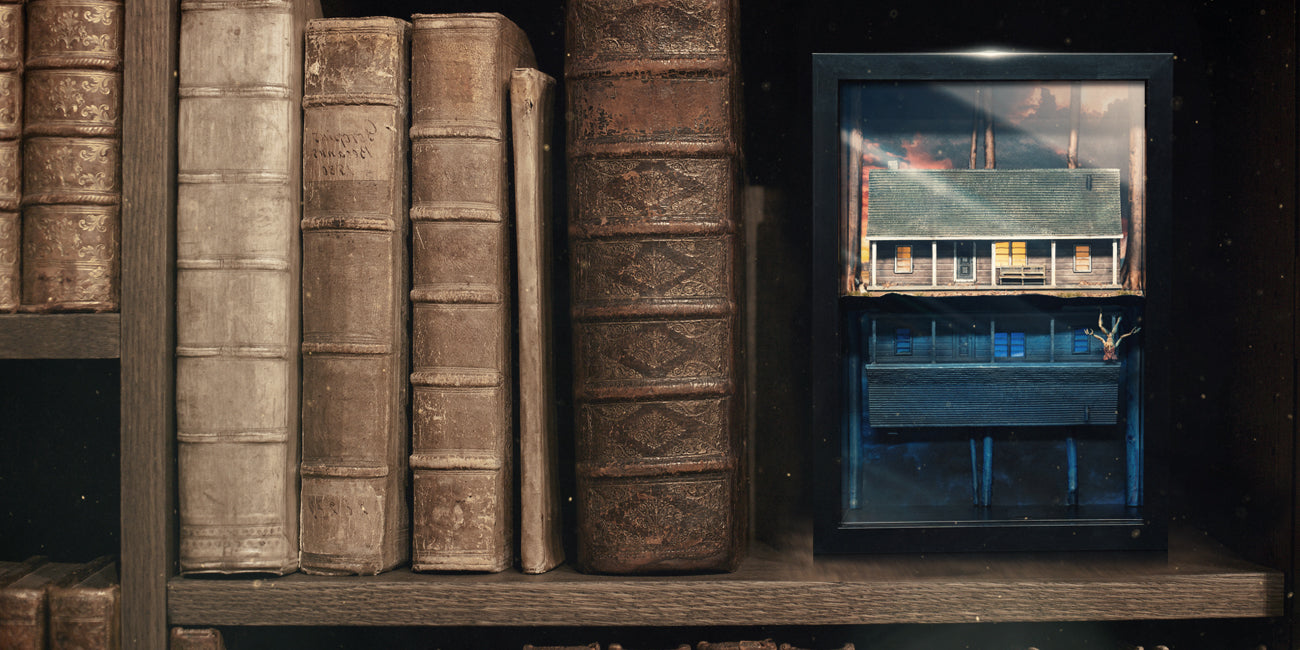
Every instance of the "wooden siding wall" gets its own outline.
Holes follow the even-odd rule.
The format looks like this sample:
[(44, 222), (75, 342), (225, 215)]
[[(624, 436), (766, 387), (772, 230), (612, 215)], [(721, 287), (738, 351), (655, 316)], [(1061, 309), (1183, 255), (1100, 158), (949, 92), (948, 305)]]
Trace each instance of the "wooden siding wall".
[[(988, 287), (992, 284), (991, 241), (974, 241), (973, 247), (975, 270), (975, 281), (956, 281), (955, 276), (955, 242), (943, 241), (937, 243), (937, 256), (932, 257), (931, 242), (927, 239), (907, 242), (879, 242), (876, 246), (877, 259), (874, 268), (877, 275), (875, 286), (879, 288), (902, 287), (930, 287), (934, 278), (938, 286), (947, 288)], [(1057, 240), (1056, 287), (1108, 286), (1112, 284), (1112, 248), (1109, 240)], [(1047, 272), (1044, 284), (1051, 284), (1051, 241), (1029, 241), (1026, 246), (1027, 266), (1044, 266)], [(1086, 243), (1091, 246), (1092, 268), (1091, 273), (1075, 273), (1074, 268), (1074, 246)], [(894, 273), (896, 246), (912, 245), (913, 269), (911, 273)], [(863, 274), (867, 281), (867, 289), (871, 287), (870, 274)], [(937, 276), (932, 275), (932, 268)]]

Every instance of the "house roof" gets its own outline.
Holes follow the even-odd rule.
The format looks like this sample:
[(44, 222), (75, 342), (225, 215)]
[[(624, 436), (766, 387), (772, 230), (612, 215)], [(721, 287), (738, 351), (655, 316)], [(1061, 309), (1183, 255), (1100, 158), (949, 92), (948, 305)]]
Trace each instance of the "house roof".
[(994, 169), (910, 170), (870, 170), (868, 174), (868, 200), (866, 237), (898, 239), (1025, 237), (1120, 237), (1122, 233), (1120, 209), (1120, 178), (1118, 169)]

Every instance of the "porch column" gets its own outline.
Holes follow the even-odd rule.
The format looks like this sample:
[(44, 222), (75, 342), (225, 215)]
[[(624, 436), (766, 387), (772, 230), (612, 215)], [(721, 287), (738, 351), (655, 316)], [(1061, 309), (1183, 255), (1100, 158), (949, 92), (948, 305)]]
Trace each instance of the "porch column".
[(870, 263), (870, 267), (871, 285), (873, 288), (878, 286), (877, 279), (877, 261), (878, 257), (877, 250), (877, 243), (873, 241), (871, 242)]
[(1056, 240), (1051, 240), (1050, 265), (1050, 286), (1056, 287), (1057, 248)]
[(937, 287), (937, 241), (932, 241), (932, 287)]
[(1118, 271), (1119, 267), (1118, 258), (1118, 247), (1119, 239), (1112, 240), (1112, 285), (1118, 285)]
[(997, 286), (997, 270), (996, 263), (997, 259), (996, 248), (996, 242), (992, 242), (990, 245), (990, 252), (991, 254), (990, 259), (991, 281), (990, 286), (995, 287)]

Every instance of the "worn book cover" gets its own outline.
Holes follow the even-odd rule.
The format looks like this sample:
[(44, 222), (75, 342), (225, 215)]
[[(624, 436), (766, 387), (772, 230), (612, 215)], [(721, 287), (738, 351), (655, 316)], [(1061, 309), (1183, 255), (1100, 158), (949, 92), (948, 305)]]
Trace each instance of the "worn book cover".
[(171, 627), (169, 646), (170, 650), (225, 650), (224, 640), (219, 630), (214, 628), (191, 628)]
[(319, 15), (319, 6), (302, 0), (187, 0), (181, 6), (179, 87), (176, 316), (176, 408), (179, 510), (179, 562), (182, 573), (289, 572), (298, 568), (299, 410), (299, 223), (300, 219), (302, 35), (307, 14)]
[(527, 37), (515, 24), (499, 14), (413, 15), (411, 80), (412, 370), (413, 569), (421, 570), (501, 571), (513, 564), (513, 409), (511, 213), (508, 88), (512, 69), (536, 65)]
[(122, 101), (123, 3), (111, 0), (32, 0), (26, 4), (27, 20), (23, 123), (22, 260), (22, 310), (34, 312), (67, 311), (117, 311), (120, 297), (120, 134)]
[(307, 23), (304, 90), (302, 263), (303, 267), (301, 569), (307, 573), (373, 575), (392, 568), (410, 558), (409, 511), (406, 502), (409, 446), (408, 409), (409, 364), (408, 303), (407, 131), (409, 22), (393, 18), (331, 18)]
[(569, 3), (566, 18), (566, 60), (574, 374), (577, 461), (578, 567), (585, 571), (617, 573), (735, 569), (747, 538), (743, 418), (740, 241), (738, 188), (740, 179), (737, 3), (726, 0), (657, 1), (586, 0)]
[(519, 364), (520, 529), (520, 562), (524, 573), (544, 573), (564, 561), (559, 480), (556, 400), (552, 328), (551, 181), (551, 136), (555, 79), (535, 69), (523, 68), (513, 71), (511, 81), (512, 137), (515, 173)]
[(88, 564), (46, 562), (44, 558), (36, 557), (26, 562), (19, 570), (9, 572), (0, 578), (0, 648), (7, 650), (42, 650), (49, 647), (50, 615), (50, 600), (48, 595), (51, 588), (76, 584), (104, 566), (112, 558), (104, 558)]
[(22, 73), (24, 54), (24, 2), (12, 1), (0, 3), (0, 314), (17, 311), (21, 302), (21, 240), (20, 219), (21, 183)]
[(64, 584), (52, 586), (49, 592), (49, 638), (48, 649), (53, 650), (116, 650), (121, 648), (120, 589), (116, 560), (111, 557), (103, 557), (81, 566), (77, 579)]

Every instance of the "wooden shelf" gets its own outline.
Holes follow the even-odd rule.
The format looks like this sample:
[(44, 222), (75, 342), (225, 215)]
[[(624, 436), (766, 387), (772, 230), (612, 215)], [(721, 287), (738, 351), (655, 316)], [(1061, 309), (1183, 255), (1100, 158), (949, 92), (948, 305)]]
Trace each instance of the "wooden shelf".
[(490, 575), (430, 575), (401, 570), (373, 577), (324, 577), (296, 574), (279, 578), (172, 578), (168, 585), (168, 618), (173, 625), (399, 626), (585, 626), (802, 625), (1099, 620), (1133, 620), (1273, 617), (1283, 614), (1283, 573), (1240, 560), (1200, 532), (1181, 530), (1171, 534), (1171, 551), (1166, 554), (1098, 553), (1092, 554), (815, 557), (806, 549), (780, 552), (761, 546), (735, 574), (640, 577), (583, 575), (568, 566), (533, 577), (513, 571)]
[(120, 313), (94, 314), (0, 314), (0, 358), (15, 359), (29, 359), (118, 358), (120, 354)]

